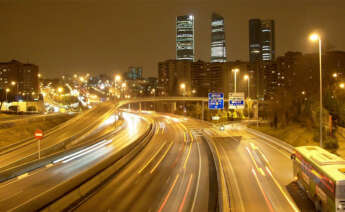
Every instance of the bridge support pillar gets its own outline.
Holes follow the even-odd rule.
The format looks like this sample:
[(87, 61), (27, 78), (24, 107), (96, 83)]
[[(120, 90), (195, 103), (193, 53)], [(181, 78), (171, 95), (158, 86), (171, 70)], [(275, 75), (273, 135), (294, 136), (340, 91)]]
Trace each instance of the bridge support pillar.
[(202, 101), (202, 114), (201, 119), (204, 120), (204, 101)]
[(175, 113), (176, 111), (176, 102), (173, 102), (172, 105), (172, 113)]

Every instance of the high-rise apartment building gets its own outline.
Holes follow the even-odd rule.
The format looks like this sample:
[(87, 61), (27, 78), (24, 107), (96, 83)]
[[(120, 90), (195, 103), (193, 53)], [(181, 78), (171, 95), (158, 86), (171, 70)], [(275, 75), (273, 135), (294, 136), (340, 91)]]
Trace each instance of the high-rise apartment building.
[(250, 20), (249, 21), (249, 54), (250, 62), (253, 63), (261, 61), (273, 61), (275, 58), (275, 27), (274, 20), (268, 20), (252, 19)]
[(192, 15), (186, 15), (184, 16), (178, 16), (176, 19), (176, 59), (179, 60), (189, 60), (194, 61), (195, 56), (194, 43), (194, 16)]
[(212, 14), (211, 25), (211, 62), (226, 62), (227, 58), (226, 53), (226, 48), (224, 24), (224, 18), (221, 16), (215, 13)]

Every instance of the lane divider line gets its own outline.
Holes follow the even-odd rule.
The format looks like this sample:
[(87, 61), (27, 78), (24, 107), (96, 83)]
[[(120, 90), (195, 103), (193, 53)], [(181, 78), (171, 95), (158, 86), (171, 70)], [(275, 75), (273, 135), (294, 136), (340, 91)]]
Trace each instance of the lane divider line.
[(150, 172), (152, 174), (162, 161), (166, 156), (173, 144), (173, 143), (172, 141), (163, 155), (157, 163), (152, 169)]
[(178, 212), (182, 212), (186, 199), (187, 196), (190, 189), (190, 186), (193, 178), (193, 174), (190, 175), (192, 176), (190, 176), (188, 184), (184, 195), (183, 200), (180, 205)]
[(138, 172), (139, 175), (152, 161), (160, 152), (162, 148), (167, 144), (165, 143), (163, 143), (157, 151), (151, 158)]
[(159, 212), (161, 212), (165, 206), (174, 188), (179, 177), (179, 174), (177, 174), (173, 183), (168, 192), (168, 193), (165, 198), (161, 206), (158, 211)]

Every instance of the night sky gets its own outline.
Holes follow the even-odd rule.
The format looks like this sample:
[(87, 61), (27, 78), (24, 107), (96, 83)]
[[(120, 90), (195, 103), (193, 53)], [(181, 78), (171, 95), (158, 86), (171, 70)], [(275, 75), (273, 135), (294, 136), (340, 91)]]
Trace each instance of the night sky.
[(225, 16), (225, 24), (228, 60), (248, 60), (248, 22), (250, 18), (272, 19), (276, 20), (276, 45), (277, 55), (282, 55), (289, 50), (294, 51), (311, 52), (316, 50), (315, 45), (307, 41), (308, 33), (317, 30), (322, 32), (330, 46), (337, 50), (345, 50), (345, 0), (120, 0), (7, 0), (0, 0), (0, 61), (7, 61), (14, 59), (39, 65), (41, 71), (45, 77), (53, 77), (60, 76), (64, 73), (88, 73), (95, 74), (104, 73), (111, 74), (123, 72), (130, 66), (144, 66), (144, 76), (157, 76), (157, 62), (175, 58), (175, 19), (177, 15), (195, 14), (196, 44), (196, 59), (210, 61), (210, 18), (213, 11)]

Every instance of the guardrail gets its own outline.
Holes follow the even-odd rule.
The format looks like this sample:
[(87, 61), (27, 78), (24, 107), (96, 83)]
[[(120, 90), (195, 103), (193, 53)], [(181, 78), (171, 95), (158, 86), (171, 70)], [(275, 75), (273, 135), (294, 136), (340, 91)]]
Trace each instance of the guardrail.
[(279, 139), (261, 132), (247, 127), (246, 130), (248, 132), (262, 138), (267, 141), (283, 149), (289, 153), (294, 153), (295, 148), (291, 145)]
[(213, 140), (209, 137), (207, 133), (203, 130), (203, 134), (206, 141), (211, 151), (212, 155), (215, 165), (217, 175), (218, 189), (218, 201), (219, 211), (222, 212), (229, 212), (230, 210), (230, 200), (229, 193), (225, 179), (225, 177), (221, 167), (222, 165), (217, 149)]

